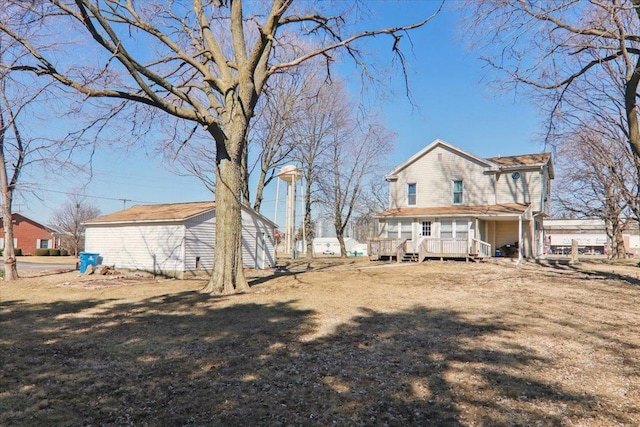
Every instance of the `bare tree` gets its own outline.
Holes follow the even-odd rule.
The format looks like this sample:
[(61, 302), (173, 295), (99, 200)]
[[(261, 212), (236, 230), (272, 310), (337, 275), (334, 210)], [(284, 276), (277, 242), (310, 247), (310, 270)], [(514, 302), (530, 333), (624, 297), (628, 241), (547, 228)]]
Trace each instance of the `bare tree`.
[[(275, 178), (278, 168), (290, 160), (290, 155), (294, 147), (294, 140), (290, 134), (300, 113), (299, 100), (306, 96), (300, 92), (305, 85), (306, 74), (301, 74), (297, 71), (274, 75), (270, 81), (268, 87), (256, 108), (256, 116), (251, 124), (248, 136), (247, 157), (243, 164), (243, 174), (249, 177), (256, 174), (256, 185), (252, 203), (249, 178), (243, 181), (242, 201), (247, 205), (252, 204), (254, 210), (260, 213), (265, 189)], [(208, 141), (201, 139), (191, 139), (188, 144), (181, 146), (175, 158), (182, 169), (177, 173), (195, 176), (211, 191), (215, 194), (215, 155), (209, 151)], [(308, 67), (301, 67), (302, 71)]]
[[(538, 91), (533, 93), (547, 108), (550, 114), (549, 133), (555, 132), (558, 121), (565, 118), (567, 103), (578, 104), (571, 98), (599, 85), (599, 73), (605, 67), (616, 72), (615, 78), (621, 82), (620, 101), (624, 107), (623, 111), (629, 146), (633, 154), (636, 167), (640, 169), (640, 128), (638, 122), (638, 109), (636, 101), (640, 79), (640, 0), (617, 0), (604, 2), (571, 0), (549, 0), (532, 2), (527, 0), (489, 0), (481, 2), (470, 1), (465, 4), (464, 9), (470, 22), (465, 28), (471, 29), (471, 39), (479, 43), (479, 47), (485, 54), (485, 59), (494, 67), (504, 72), (508, 83), (518, 86), (523, 84)], [(597, 93), (604, 93), (598, 87)]]
[(364, 189), (368, 180), (380, 172), (382, 163), (392, 149), (394, 136), (390, 131), (380, 125), (368, 124), (366, 129), (362, 129), (355, 121), (352, 115), (334, 127), (330, 147), (326, 153), (327, 160), (324, 164), (325, 170), (319, 180), (319, 186), (321, 190), (323, 206), (332, 218), (341, 250), (341, 256), (346, 258), (347, 254), (344, 238), (346, 230), (355, 214), (364, 211)]
[(252, 127), (250, 148), (254, 146), (256, 154), (253, 168), (258, 172), (257, 184), (253, 207), (259, 213), (263, 200), (265, 187), (271, 183), (276, 176), (277, 169), (292, 159), (292, 153), (295, 149), (296, 139), (292, 134), (304, 113), (303, 109), (304, 99), (308, 94), (304, 92), (309, 88), (307, 82), (312, 76), (309, 67), (296, 70), (300, 72), (278, 75), (270, 81), (270, 90), (266, 93), (264, 106), (256, 120), (256, 126)]
[(347, 97), (343, 85), (337, 82), (330, 83), (317, 77), (306, 80), (305, 86), (302, 91), (302, 95), (298, 101), (300, 116), (292, 130), (292, 138), (294, 142), (293, 158), (300, 164), (304, 186), (304, 208), (303, 227), (305, 234), (307, 258), (313, 258), (313, 231), (312, 208), (315, 201), (315, 194), (320, 175), (325, 169), (322, 164), (324, 152), (329, 149), (332, 136), (336, 130), (349, 114), (349, 106), (346, 101)]
[(387, 209), (389, 204), (389, 186), (383, 177), (384, 171), (389, 170), (389, 167), (383, 166), (376, 172), (363, 184), (363, 193), (360, 201), (359, 201), (355, 219), (355, 239), (360, 242), (364, 242), (371, 238), (378, 237), (379, 222), (375, 215)]
[(622, 235), (631, 218), (630, 200), (638, 200), (638, 194), (633, 198), (628, 196), (637, 189), (633, 156), (624, 136), (616, 139), (608, 138), (601, 133), (587, 128), (575, 133), (560, 145), (557, 165), (558, 173), (558, 181), (556, 197), (561, 207), (561, 213), (581, 217), (593, 217), (601, 219), (605, 222), (608, 236), (612, 243), (610, 257), (615, 258), (626, 258), (626, 252)]
[(77, 55), (70, 43), (59, 44), (56, 54), (66, 61), (55, 61), (52, 53), (24, 34), (24, 28), (11, 22), (0, 21), (0, 30), (19, 42), (32, 57), (32, 62), (25, 62), (21, 68), (49, 77), (89, 97), (117, 98), (162, 111), (180, 120), (188, 121), (209, 134), (216, 154), (215, 189), (217, 228), (212, 277), (204, 291), (211, 293), (231, 293), (248, 288), (242, 267), (241, 234), (241, 197), (246, 176), (243, 172), (250, 122), (256, 111), (256, 106), (271, 76), (294, 68), (315, 57), (324, 57), (329, 65), (334, 51), (343, 50), (359, 65), (365, 64), (354, 43), (364, 38), (386, 35), (390, 37), (393, 51), (398, 52), (401, 36), (410, 30), (424, 25), (431, 17), (412, 25), (349, 34), (348, 10), (325, 10), (325, 3), (276, 0), (260, 2), (194, 0), (187, 2), (158, 1), (153, 3), (109, 0), (92, 0), (33, 2), (6, 0), (4, 8), (33, 8), (50, 28), (64, 29), (56, 37), (69, 41), (81, 38), (94, 55)]
[[(37, 131), (44, 128), (38, 114), (38, 109), (47, 107), (45, 94), (51, 89), (46, 85), (12, 71), (11, 65), (18, 63), (23, 59), (16, 48), (17, 42), (0, 33), (0, 64), (6, 64), (10, 66), (0, 67), (0, 196), (2, 200), (1, 214), (4, 232), (4, 280), (9, 281), (18, 278), (15, 254), (13, 224), (12, 220), (14, 195), (23, 183), (24, 172), (33, 172), (35, 164), (39, 164), (39, 170), (53, 169), (54, 165), (61, 167), (65, 160), (58, 160), (61, 154), (67, 153), (74, 148), (65, 146), (65, 142), (74, 143), (70, 140), (56, 139), (52, 132), (42, 133)], [(35, 173), (39, 178), (43, 175)]]
[(67, 249), (76, 256), (84, 246), (84, 223), (89, 220), (100, 216), (100, 210), (94, 205), (88, 202), (85, 197), (77, 195), (71, 195), (68, 199), (58, 210), (54, 211), (53, 217), (53, 221), (58, 228), (64, 233), (61, 239), (63, 248)]

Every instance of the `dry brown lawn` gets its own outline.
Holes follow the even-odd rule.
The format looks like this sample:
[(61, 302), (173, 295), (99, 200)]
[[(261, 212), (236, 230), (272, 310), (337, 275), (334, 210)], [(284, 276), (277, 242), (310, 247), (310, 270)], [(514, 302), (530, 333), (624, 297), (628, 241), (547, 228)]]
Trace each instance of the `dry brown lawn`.
[(214, 299), (198, 292), (205, 282), (197, 281), (85, 278), (75, 273), (55, 274), (0, 284), (0, 426), (178, 426), (189, 425), (254, 426), (325, 425), (456, 426), (636, 426), (640, 424), (640, 270), (633, 265), (585, 264), (574, 266), (525, 264), (518, 268), (510, 260), (493, 263), (436, 262), (400, 266), (331, 259), (293, 265), (288, 273), (254, 278), (251, 293)]

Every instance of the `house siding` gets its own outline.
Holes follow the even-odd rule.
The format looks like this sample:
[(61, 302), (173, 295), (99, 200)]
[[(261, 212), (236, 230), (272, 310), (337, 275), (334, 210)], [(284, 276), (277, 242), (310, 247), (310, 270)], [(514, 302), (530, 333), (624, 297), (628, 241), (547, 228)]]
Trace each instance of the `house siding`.
[[(242, 226), (243, 230), (242, 237), (243, 265), (248, 268), (266, 268), (275, 266), (276, 262), (275, 252), (274, 227), (260, 219), (259, 217), (247, 211), (242, 211)], [(262, 238), (264, 242), (263, 252), (260, 257), (258, 253), (258, 238), (260, 233), (262, 233)], [(263, 265), (259, 265), (262, 261)]]
[[(215, 243), (216, 229), (215, 212), (207, 212), (189, 219), (185, 224), (185, 271), (192, 274), (197, 274), (203, 272), (211, 272), (213, 267), (213, 262)], [(195, 262), (199, 257), (199, 265)]]
[(85, 233), (85, 251), (99, 253), (104, 265), (112, 265), (116, 268), (131, 269), (171, 275), (184, 271), (184, 253), (183, 240), (185, 232), (184, 225), (180, 224), (156, 224), (98, 225), (87, 226)]
[(407, 191), (408, 183), (416, 183), (416, 206), (427, 207), (451, 206), (453, 202), (453, 180), (463, 180), (463, 205), (480, 205), (493, 204), (494, 200), (489, 196), (493, 194), (493, 176), (485, 173), (486, 166), (478, 162), (444, 146), (438, 146), (398, 172), (396, 181), (390, 183), (390, 208), (402, 208), (407, 206)]
[(513, 179), (512, 172), (501, 173), (496, 175), (496, 197), (495, 204), (518, 203), (526, 204), (531, 203), (534, 211), (541, 211), (542, 175), (539, 170), (534, 171), (518, 171), (521, 176), (517, 179)]

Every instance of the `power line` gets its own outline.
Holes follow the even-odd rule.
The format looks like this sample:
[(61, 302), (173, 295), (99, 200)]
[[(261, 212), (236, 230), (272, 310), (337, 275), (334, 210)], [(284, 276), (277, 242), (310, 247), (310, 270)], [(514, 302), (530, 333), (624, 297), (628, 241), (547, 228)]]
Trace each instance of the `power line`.
[(69, 195), (73, 195), (83, 197), (103, 200), (118, 201), (122, 201), (126, 206), (126, 202), (131, 202), (145, 204), (156, 204), (160, 202), (145, 201), (137, 200), (122, 198), (118, 198), (99, 196), (92, 195), (86, 194), (80, 194), (73, 192), (54, 190), (37, 187), (29, 187), (29, 190), (24, 189), (24, 191), (29, 191), (34, 190), (62, 194)]

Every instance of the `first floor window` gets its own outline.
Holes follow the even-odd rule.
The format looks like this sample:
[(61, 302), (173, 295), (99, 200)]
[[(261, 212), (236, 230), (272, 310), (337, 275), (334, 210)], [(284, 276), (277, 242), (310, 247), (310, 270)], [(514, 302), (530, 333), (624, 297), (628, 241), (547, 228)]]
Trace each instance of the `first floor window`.
[(422, 228), (421, 235), (426, 237), (431, 236), (432, 225), (431, 221), (423, 221), (422, 224)]
[(387, 231), (387, 237), (390, 238), (397, 238), (398, 236), (398, 226), (397, 222), (389, 222), (386, 227)]
[(440, 238), (452, 238), (453, 236), (453, 224), (451, 220), (442, 220), (440, 224)]
[(401, 223), (401, 239), (405, 239), (412, 240), (412, 222), (408, 221), (404, 221), (402, 222)]
[(468, 237), (468, 222), (465, 220), (457, 220), (456, 223), (456, 228), (455, 226), (456, 234), (455, 232), (456, 239), (467, 239)]
[(42, 248), (49, 248), (49, 240), (43, 240), (45, 239), (41, 240), (40, 239), (40, 243), (39, 247)]
[(408, 196), (407, 204), (410, 205), (416, 205), (416, 183), (409, 183), (407, 192)]
[(454, 181), (453, 182), (453, 204), (459, 204), (463, 203), (463, 181), (461, 180), (456, 180)]

